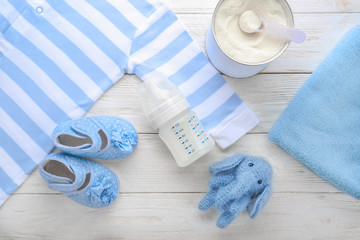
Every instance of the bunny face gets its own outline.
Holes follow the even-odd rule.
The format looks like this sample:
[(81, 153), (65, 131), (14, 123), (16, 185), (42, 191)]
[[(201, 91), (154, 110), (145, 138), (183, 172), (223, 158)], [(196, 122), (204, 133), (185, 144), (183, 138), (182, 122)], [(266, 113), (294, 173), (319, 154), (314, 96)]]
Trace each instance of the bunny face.
[(261, 158), (257, 157), (247, 156), (241, 161), (237, 167), (236, 172), (236, 177), (240, 184), (246, 185), (249, 192), (252, 196), (257, 195), (262, 192), (265, 188), (271, 184), (272, 178), (272, 169), (270, 164)]

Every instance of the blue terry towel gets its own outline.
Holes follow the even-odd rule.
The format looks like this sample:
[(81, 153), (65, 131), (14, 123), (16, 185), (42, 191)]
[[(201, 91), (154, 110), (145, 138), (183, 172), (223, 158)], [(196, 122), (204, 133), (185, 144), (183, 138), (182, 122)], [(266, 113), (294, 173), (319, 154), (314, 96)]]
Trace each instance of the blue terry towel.
[(271, 130), (269, 134), (269, 139), (277, 144), (287, 152), (324, 179), (342, 191), (360, 199), (360, 25), (356, 25), (348, 32), (313, 73), (298, 92)]

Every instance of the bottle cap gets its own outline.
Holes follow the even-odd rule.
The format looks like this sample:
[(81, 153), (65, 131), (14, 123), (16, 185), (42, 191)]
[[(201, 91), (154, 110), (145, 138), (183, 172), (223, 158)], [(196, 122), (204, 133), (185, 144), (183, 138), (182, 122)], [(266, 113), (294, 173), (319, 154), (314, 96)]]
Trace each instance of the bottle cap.
[(185, 97), (181, 94), (179, 90), (171, 81), (166, 78), (161, 77), (157, 77), (146, 81), (138, 87), (138, 94), (141, 100), (142, 104), (142, 108), (145, 115), (151, 123), (155, 129), (166, 123), (174, 117), (184, 111), (190, 108), (190, 107)]

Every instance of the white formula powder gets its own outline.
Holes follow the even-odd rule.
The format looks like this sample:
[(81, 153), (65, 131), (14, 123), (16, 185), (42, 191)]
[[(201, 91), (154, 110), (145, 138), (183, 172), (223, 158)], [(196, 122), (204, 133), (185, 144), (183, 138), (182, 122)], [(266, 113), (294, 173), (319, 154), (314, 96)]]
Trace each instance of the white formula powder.
[[(287, 41), (265, 33), (247, 33), (242, 30), (239, 25), (239, 20), (243, 13), (248, 10), (252, 10), (258, 13), (260, 16), (269, 21), (285, 25), (287, 25), (287, 20), (285, 12), (283, 8), (277, 0), (224, 0), (218, 9), (215, 15), (214, 31), (217, 42), (223, 52), (236, 61), (247, 64), (256, 64), (268, 61), (279, 53), (283, 49), (287, 42)], [(252, 23), (250, 18), (245, 20), (246, 24), (251, 24), (247, 26), (253, 28), (257, 23)], [(248, 16), (244, 15), (243, 17), (253, 17), (250, 15)], [(256, 22), (256, 17), (252, 19)]]

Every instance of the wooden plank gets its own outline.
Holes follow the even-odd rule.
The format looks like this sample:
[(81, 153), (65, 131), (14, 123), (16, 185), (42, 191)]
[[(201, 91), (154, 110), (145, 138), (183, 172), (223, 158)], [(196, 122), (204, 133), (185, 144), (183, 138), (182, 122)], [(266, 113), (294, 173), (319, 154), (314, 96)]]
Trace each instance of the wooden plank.
[(253, 129), (250, 133), (267, 133), (269, 131), (281, 114), (310, 75), (311, 74), (260, 74), (250, 78), (242, 79), (236, 79), (225, 76), (225, 78), (242, 99), (243, 99), (256, 114), (260, 121), (257, 127)]
[(268, 239), (360, 239), (360, 206), (359, 201), (342, 194), (275, 193), (261, 215), (253, 221), (249, 219), (247, 213), (243, 213), (225, 230), (218, 229), (215, 225), (218, 214), (214, 209), (204, 213), (196, 209), (197, 205), (203, 194), (193, 194), (122, 194), (112, 207), (105, 209), (91, 209), (83, 207), (61, 195), (17, 194), (0, 209), (0, 238), (5, 239), (21, 238), (32, 239), (125, 239), (129, 240), (148, 239), (196, 239), (200, 240), (225, 239), (245, 239), (249, 240)]
[[(360, 12), (360, 1), (356, 0), (304, 0), (300, 1), (296, 0), (288, 0), (289, 5), (294, 13), (301, 13), (305, 12), (310, 13), (343, 12)], [(218, 0), (195, 0), (197, 1), (189, 0), (181, 0), (183, 1), (175, 0), (165, 0), (164, 2), (169, 6), (177, 13), (187, 13), (191, 14), (204, 13), (212, 13), (214, 9), (218, 2)]]
[[(286, 74), (261, 74), (251, 78), (243, 79), (235, 79), (226, 77), (229, 83), (244, 101), (246, 102), (259, 118), (261, 122), (251, 133), (261, 133), (268, 132), (276, 120), (301, 86), (310, 74), (298, 74), (294, 75)], [(87, 115), (116, 115), (124, 117), (130, 120), (135, 126), (138, 131), (142, 133), (155, 133), (146, 119), (142, 114), (141, 106), (136, 91), (136, 89), (141, 82), (136, 76), (132, 75), (124, 77), (99, 99), (90, 110)]]
[[(324, 58), (347, 31), (360, 22), (360, 13), (325, 13), (323, 14), (295, 14), (295, 26), (303, 30), (307, 34), (307, 38), (305, 42), (299, 44), (291, 43), (289, 47), (284, 53), (283, 55), (269, 65), (263, 72), (268, 73), (273, 73), (284, 72), (288, 73), (299, 72), (304, 73), (311, 72), (316, 69), (320, 62)], [(211, 14), (178, 14), (179, 19), (180, 19), (201, 48), (205, 51), (205, 38), (211, 19)]]
[[(236, 153), (240, 153), (263, 156), (270, 162), (273, 167), (274, 177), (274, 192), (340, 192), (319, 178), (313, 173), (280, 149), (268, 140), (266, 134), (253, 134), (247, 135), (242, 138), (232, 146), (224, 151), (216, 147), (208, 154), (196, 162), (185, 168), (178, 167), (170, 153), (157, 135), (151, 134), (144, 134), (140, 136), (138, 147), (130, 157), (125, 159), (114, 161), (98, 161), (102, 164), (108, 167), (118, 175), (121, 183), (121, 192), (203, 192), (207, 191), (207, 184), (209, 177), (208, 169), (211, 164), (231, 155)], [(56, 193), (48, 188), (36, 169), (16, 193), (16, 194), (31, 193)]]

